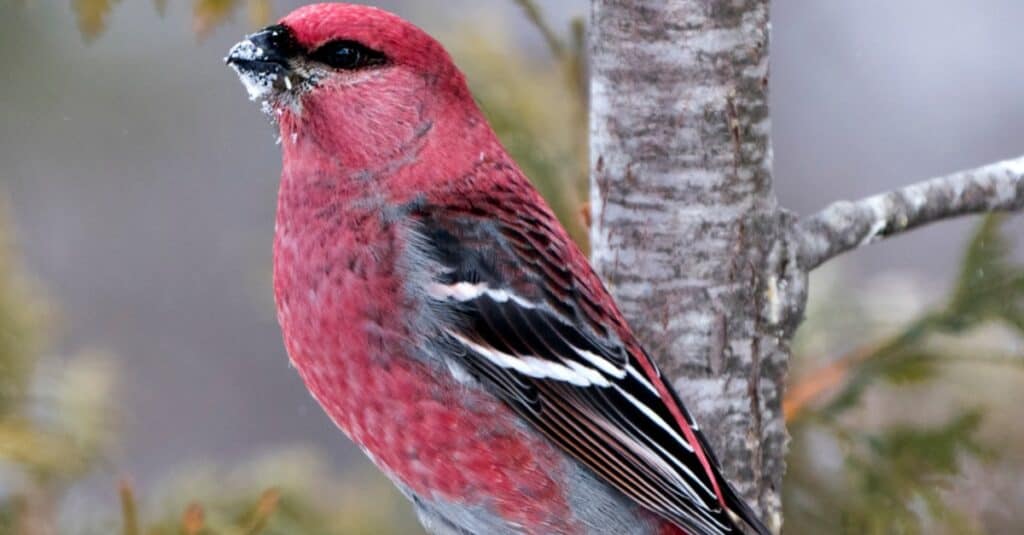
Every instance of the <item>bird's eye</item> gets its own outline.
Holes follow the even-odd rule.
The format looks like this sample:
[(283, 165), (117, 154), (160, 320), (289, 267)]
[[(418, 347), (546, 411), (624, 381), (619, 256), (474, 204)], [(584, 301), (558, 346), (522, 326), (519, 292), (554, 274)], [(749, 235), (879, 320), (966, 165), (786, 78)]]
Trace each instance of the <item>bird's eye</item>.
[(355, 41), (343, 40), (336, 40), (321, 46), (311, 54), (312, 59), (316, 60), (336, 69), (353, 70), (385, 64), (387, 59), (383, 53), (369, 48)]

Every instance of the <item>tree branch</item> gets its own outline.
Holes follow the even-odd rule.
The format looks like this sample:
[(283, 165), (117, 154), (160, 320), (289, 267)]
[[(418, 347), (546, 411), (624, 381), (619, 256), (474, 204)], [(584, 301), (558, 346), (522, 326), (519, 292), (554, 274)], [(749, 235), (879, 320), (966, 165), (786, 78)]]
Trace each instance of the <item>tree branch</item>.
[(883, 238), (932, 222), (962, 215), (994, 211), (1010, 211), (1024, 208), (1024, 156), (916, 184), (854, 202), (840, 201), (801, 221), (798, 226), (800, 268), (809, 270), (842, 253)]
[(625, 317), (703, 428), (732, 485), (777, 533), (781, 525), (781, 494), (787, 438), (781, 408), (791, 332), (805, 301), (803, 278), (788, 242), (795, 223), (779, 208), (772, 186), (770, 116), (768, 102), (769, 0), (745, 0), (741, 2), (593, 0), (591, 14), (590, 152), (591, 176), (590, 192), (592, 263), (609, 287)]

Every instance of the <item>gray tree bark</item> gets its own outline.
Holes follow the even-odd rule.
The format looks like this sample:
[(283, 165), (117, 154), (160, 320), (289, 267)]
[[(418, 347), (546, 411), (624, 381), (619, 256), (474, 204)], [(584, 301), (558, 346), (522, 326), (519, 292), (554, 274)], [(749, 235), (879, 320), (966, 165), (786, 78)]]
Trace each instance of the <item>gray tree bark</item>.
[(781, 407), (792, 335), (803, 316), (808, 271), (836, 254), (936, 219), (994, 209), (1011, 210), (1024, 206), (1024, 160), (1013, 160), (852, 203), (842, 201), (803, 221), (779, 207), (772, 186), (770, 123), (768, 99), (769, 0), (593, 0), (591, 16), (591, 258), (636, 332), (702, 426), (733, 484), (775, 532), (781, 530), (781, 491), (787, 436)]
[(791, 253), (776, 247), (789, 216), (778, 209), (772, 186), (770, 128), (767, 92), (769, 29), (768, 0), (710, 1), (594, 0), (592, 9), (591, 150), (592, 259), (641, 339), (673, 381), (682, 398), (700, 422), (739, 492), (768, 518), (778, 513), (786, 436), (781, 409), (789, 339), (801, 310), (764, 314), (766, 308), (777, 308), (781, 291), (798, 293), (792, 302), (803, 304), (804, 278), (784, 273)]

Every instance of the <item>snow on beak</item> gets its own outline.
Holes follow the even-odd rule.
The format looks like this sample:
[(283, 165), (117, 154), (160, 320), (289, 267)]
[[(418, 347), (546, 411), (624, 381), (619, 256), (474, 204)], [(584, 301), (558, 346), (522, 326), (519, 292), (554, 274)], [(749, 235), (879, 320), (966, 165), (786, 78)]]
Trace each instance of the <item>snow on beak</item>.
[(264, 101), (275, 95), (292, 90), (293, 84), (291, 62), (298, 48), (291, 31), (284, 25), (271, 26), (251, 35), (231, 48), (224, 61), (235, 70), (246, 89), (252, 101)]

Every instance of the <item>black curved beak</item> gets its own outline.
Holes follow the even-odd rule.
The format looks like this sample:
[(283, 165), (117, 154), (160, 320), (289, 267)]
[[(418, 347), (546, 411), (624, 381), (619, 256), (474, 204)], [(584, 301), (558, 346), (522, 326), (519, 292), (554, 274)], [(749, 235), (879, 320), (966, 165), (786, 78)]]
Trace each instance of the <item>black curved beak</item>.
[(297, 53), (298, 46), (290, 29), (283, 25), (274, 25), (250, 35), (244, 40), (233, 46), (225, 60), (227, 64), (237, 68), (246, 69), (258, 69), (289, 70), (289, 60)]
[(291, 76), (292, 72), (291, 62), (301, 50), (291, 30), (283, 25), (273, 25), (252, 34), (231, 48), (225, 60), (238, 74), (249, 91), (252, 99), (256, 100), (265, 96), (272, 91), (286, 91), (292, 88)]

